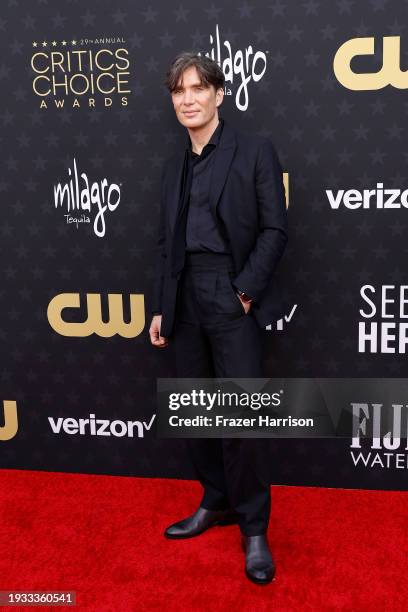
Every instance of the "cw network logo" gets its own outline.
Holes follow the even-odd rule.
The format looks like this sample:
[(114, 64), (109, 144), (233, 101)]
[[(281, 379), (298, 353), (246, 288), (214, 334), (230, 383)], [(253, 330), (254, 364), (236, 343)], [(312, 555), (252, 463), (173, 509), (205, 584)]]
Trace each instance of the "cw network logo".
[(71, 435), (109, 436), (120, 437), (135, 437), (135, 430), (137, 438), (144, 438), (144, 431), (150, 431), (156, 416), (154, 413), (149, 422), (141, 421), (129, 421), (101, 419), (96, 419), (95, 414), (90, 414), (88, 418), (81, 418), (77, 419), (60, 417), (56, 419), (53, 417), (47, 417), (53, 434), (57, 435), (63, 433)]
[(52, 328), (60, 335), (74, 337), (85, 337), (95, 334), (101, 337), (108, 338), (117, 334), (125, 338), (133, 338), (137, 336), (143, 331), (145, 324), (144, 294), (130, 294), (130, 319), (129, 323), (124, 323), (122, 294), (108, 294), (108, 307), (109, 321), (103, 322), (102, 315), (101, 294), (86, 294), (87, 304), (87, 315), (85, 320), (78, 322), (67, 322), (62, 315), (62, 311), (66, 309), (80, 309), (80, 293), (63, 293), (56, 296), (50, 301), (47, 311), (48, 320)]
[(401, 56), (400, 47), (400, 36), (387, 36), (383, 38), (383, 44), (382, 65), (380, 69), (367, 72), (354, 72), (351, 67), (351, 62), (355, 57), (364, 56), (373, 56), (375, 51), (375, 38), (371, 37), (357, 38), (351, 39), (342, 44), (335, 54), (333, 65), (334, 72), (337, 79), (344, 87), (354, 91), (371, 90), (379, 90), (384, 88), (389, 85), (398, 89), (408, 89), (408, 71), (401, 71), (400, 66), (400, 60)]
[(4, 400), (3, 405), (4, 425), (0, 427), (0, 441), (7, 441), (13, 438), (17, 433), (18, 429), (18, 425), (17, 406), (16, 401)]

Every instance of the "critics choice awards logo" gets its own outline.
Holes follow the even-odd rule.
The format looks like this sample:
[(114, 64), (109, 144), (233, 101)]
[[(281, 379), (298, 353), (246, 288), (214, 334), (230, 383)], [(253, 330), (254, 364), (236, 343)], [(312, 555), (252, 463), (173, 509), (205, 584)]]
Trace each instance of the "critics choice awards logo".
[(98, 38), (94, 39), (52, 40), (33, 41), (30, 64), (31, 68), (32, 88), (41, 108), (80, 108), (111, 107), (116, 105), (127, 106), (131, 91), (129, 83), (130, 73), (129, 53), (123, 38)]

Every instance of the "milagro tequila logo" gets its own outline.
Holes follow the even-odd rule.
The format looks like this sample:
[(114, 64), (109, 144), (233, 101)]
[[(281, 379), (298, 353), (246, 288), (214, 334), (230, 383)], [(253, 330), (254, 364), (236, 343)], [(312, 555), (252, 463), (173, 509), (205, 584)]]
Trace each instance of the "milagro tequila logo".
[(68, 172), (69, 180), (65, 183), (60, 182), (54, 185), (54, 200), (55, 208), (65, 208), (68, 212), (64, 215), (67, 224), (75, 224), (77, 230), (82, 223), (89, 224), (91, 220), (87, 213), (91, 214), (96, 210), (93, 226), (95, 235), (99, 237), (104, 237), (106, 229), (105, 218), (106, 211), (112, 212), (116, 210), (119, 205), (121, 196), (120, 185), (113, 183), (109, 183), (106, 178), (90, 183), (87, 174), (83, 172), (79, 174), (75, 158), (73, 159), (73, 170), (68, 167)]
[[(233, 54), (231, 43), (226, 39), (222, 44), (225, 49), (221, 47), (220, 37), (218, 25), (216, 23), (216, 28), (215, 39), (210, 33), (210, 42), (212, 46), (211, 50), (203, 55), (216, 61), (223, 70), (226, 82), (234, 83), (234, 76), (241, 80), (235, 96), (235, 102), (238, 109), (242, 111), (247, 110), (249, 101), (248, 86), (251, 80), (258, 82), (265, 75), (267, 60), (266, 53), (261, 51), (254, 52), (252, 45), (248, 45), (244, 50), (237, 49)], [(226, 86), (224, 91), (225, 95), (232, 95), (232, 91)], [(202, 55), (199, 51), (198, 55)]]

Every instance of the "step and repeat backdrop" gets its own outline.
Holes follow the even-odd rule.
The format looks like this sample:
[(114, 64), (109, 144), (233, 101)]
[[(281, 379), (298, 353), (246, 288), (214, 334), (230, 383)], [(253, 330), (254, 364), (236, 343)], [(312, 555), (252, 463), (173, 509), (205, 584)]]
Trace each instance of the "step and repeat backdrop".
[[(163, 161), (185, 143), (186, 129), (178, 124), (164, 80), (169, 63), (182, 49), (207, 54), (219, 62), (226, 76), (225, 97), (219, 114), (238, 128), (269, 137), (276, 147), (284, 172), (291, 235), (278, 273), (291, 297), (287, 313), (264, 330), (268, 377), (371, 380), (340, 396), (345, 408), (353, 401), (363, 405), (365, 438), (275, 439), (270, 442), (271, 481), (275, 483), (404, 490), (408, 463), (406, 441), (408, 390), (406, 383), (408, 334), (407, 214), (408, 202), (407, 140), (408, 72), (407, 2), (338, 0), (332, 2), (281, 0), (207, 3), (117, 0), (4, 0), (1, 7), (0, 108), (1, 283), (0, 288), (0, 467), (125, 475), (191, 478), (192, 473), (182, 441), (158, 438), (156, 430), (156, 379), (175, 377), (173, 349), (154, 350), (148, 336), (158, 220), (160, 177)], [(381, 415), (393, 412), (393, 429), (382, 427)], [(376, 380), (388, 379), (387, 393), (377, 392)]]

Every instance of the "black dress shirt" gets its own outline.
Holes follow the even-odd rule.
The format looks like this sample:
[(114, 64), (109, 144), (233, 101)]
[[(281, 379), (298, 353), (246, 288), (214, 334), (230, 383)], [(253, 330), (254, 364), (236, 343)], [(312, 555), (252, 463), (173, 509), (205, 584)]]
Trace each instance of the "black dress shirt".
[(187, 163), (190, 167), (185, 176), (191, 175), (191, 181), (189, 193), (185, 193), (188, 203), (188, 209), (185, 239), (186, 239), (186, 252), (201, 252), (230, 253), (228, 246), (221, 234), (217, 221), (210, 208), (209, 195), (212, 169), (214, 164), (215, 150), (218, 144), (223, 126), (223, 120), (221, 117), (216, 128), (200, 154), (195, 153), (192, 149), (190, 138), (188, 136), (187, 153)]

